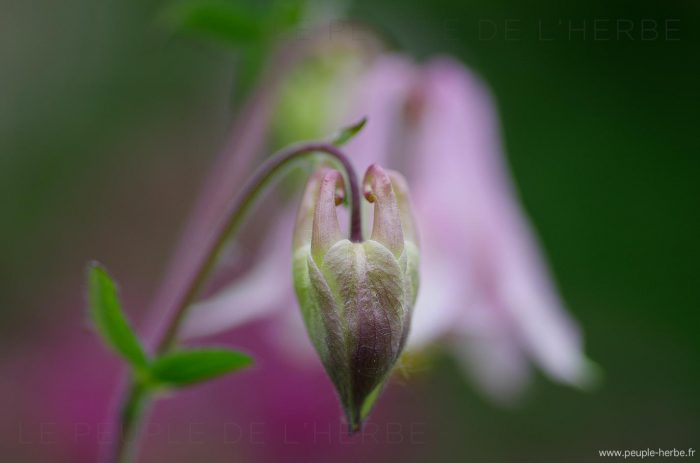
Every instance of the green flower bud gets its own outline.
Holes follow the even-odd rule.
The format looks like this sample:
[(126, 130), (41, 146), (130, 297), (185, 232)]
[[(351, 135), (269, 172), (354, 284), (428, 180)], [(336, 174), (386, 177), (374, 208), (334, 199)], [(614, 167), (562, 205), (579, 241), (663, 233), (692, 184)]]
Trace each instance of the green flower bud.
[(336, 388), (352, 431), (358, 430), (362, 421), (369, 412), (403, 349), (409, 330), (412, 309), (416, 298), (418, 282), (418, 251), (415, 229), (411, 214), (406, 183), (398, 173), (387, 172), (375, 164), (367, 170), (364, 181), (365, 198), (374, 205), (373, 228), (370, 239), (360, 242), (351, 242), (341, 234), (335, 207), (342, 202), (343, 178), (339, 172), (326, 168), (319, 169), (309, 179), (298, 213), (294, 236), (294, 279), (296, 291), (307, 330), (325, 368)]

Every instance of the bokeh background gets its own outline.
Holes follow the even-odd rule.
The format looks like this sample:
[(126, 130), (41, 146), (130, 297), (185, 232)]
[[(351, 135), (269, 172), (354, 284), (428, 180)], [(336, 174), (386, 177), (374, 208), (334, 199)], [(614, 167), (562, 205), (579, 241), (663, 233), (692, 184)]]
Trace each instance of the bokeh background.
[[(380, 427), (379, 440), (339, 445), (343, 429), (333, 416), (315, 416), (315, 402), (335, 400), (327, 382), (308, 390), (309, 402), (289, 408), (281, 423), (297, 423), (297, 427), (254, 428), (284, 401), (284, 389), (309, 387), (290, 367), (263, 360), (265, 386), (251, 390), (243, 373), (159, 403), (143, 461), (280, 461), (351, 461), (360, 457), (394, 461), (597, 461), (599, 449), (700, 448), (700, 291), (698, 287), (700, 178), (700, 5), (691, 1), (541, 1), (536, 7), (511, 0), (356, 1), (349, 9), (350, 15), (379, 27), (404, 51), (420, 59), (439, 53), (453, 54), (484, 77), (494, 92), (501, 118), (507, 154), (521, 198), (542, 242), (564, 299), (584, 330), (587, 354), (602, 366), (605, 380), (596, 391), (584, 393), (538, 378), (525, 401), (511, 409), (495, 406), (477, 393), (450, 358), (437, 353), (429, 366), (391, 388), (377, 411), (376, 423), (397, 422), (400, 443), (393, 442), (386, 427)], [(3, 462), (89, 462), (97, 455), (100, 430), (122, 373), (118, 362), (98, 344), (84, 323), (84, 265), (98, 257), (120, 281), (127, 311), (139, 326), (208, 167), (225, 142), (236, 107), (231, 85), (239, 61), (227, 47), (166, 32), (154, 20), (166, 2), (149, 0), (104, 0), (24, 1), (0, 0), (0, 442)], [(633, 20), (633, 39), (595, 40), (592, 21), (603, 18)], [(332, 445), (301, 446), (291, 443), (303, 430), (303, 420), (332, 427)], [(256, 345), (254, 328), (230, 335), (239, 346)], [(204, 431), (204, 443), (186, 438), (186, 424), (195, 422)], [(242, 426), (242, 436), (233, 443), (222, 434), (230, 421)], [(660, 35), (651, 40), (639, 30), (644, 19), (655, 21)], [(588, 25), (586, 34), (566, 30), (568, 22)], [(540, 20), (553, 39), (545, 42), (538, 35)], [(665, 34), (666, 20), (672, 21), (671, 41)], [(506, 34), (507, 21), (514, 27), (520, 32)]]

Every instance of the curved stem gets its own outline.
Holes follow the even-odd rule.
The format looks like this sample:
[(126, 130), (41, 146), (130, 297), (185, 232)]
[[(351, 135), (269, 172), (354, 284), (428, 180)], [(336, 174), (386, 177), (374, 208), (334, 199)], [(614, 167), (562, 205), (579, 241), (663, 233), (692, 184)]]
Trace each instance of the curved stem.
[(241, 192), (230, 208), (224, 220), (215, 234), (206, 254), (187, 290), (175, 308), (175, 313), (157, 347), (156, 352), (160, 354), (168, 350), (172, 345), (177, 337), (178, 331), (189, 307), (194, 301), (214, 266), (221, 250), (229, 237), (236, 232), (259, 195), (273, 178), (288, 168), (294, 162), (308, 155), (316, 153), (322, 153), (329, 156), (340, 164), (347, 181), (349, 192), (351, 212), (350, 223), (350, 240), (356, 242), (362, 241), (362, 232), (360, 208), (360, 196), (358, 180), (349, 160), (339, 149), (332, 145), (324, 143), (311, 143), (291, 147), (281, 151), (269, 158), (266, 162), (262, 164), (244, 186)]
[[(356, 174), (348, 158), (334, 145), (323, 143), (308, 143), (285, 149), (272, 156), (262, 164), (244, 186), (237, 198), (232, 204), (211, 241), (205, 256), (179, 302), (156, 348), (156, 353), (160, 355), (167, 352), (175, 345), (180, 328), (189, 308), (196, 298), (213, 269), (226, 242), (240, 227), (258, 197), (275, 177), (284, 172), (296, 162), (303, 160), (306, 156), (319, 153), (329, 157), (339, 165), (345, 178), (350, 200), (350, 241), (358, 242), (362, 240), (362, 232), (360, 206), (360, 191)], [(138, 434), (139, 420), (144, 409), (148, 407), (150, 400), (148, 391), (135, 380), (131, 380), (124, 394), (118, 420), (119, 435), (114, 449), (107, 462), (120, 463), (130, 461)]]

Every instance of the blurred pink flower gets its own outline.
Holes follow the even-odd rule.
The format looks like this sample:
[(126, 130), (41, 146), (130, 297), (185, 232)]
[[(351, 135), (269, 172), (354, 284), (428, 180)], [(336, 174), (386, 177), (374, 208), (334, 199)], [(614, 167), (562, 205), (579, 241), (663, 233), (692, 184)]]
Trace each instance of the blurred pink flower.
[[(495, 398), (505, 400), (515, 397), (527, 382), (532, 361), (556, 381), (583, 386), (589, 379), (588, 363), (583, 354), (581, 337), (577, 327), (566, 312), (554, 288), (529, 225), (518, 204), (503, 157), (498, 122), (491, 98), (483, 83), (461, 65), (449, 59), (436, 59), (422, 69), (400, 56), (383, 59), (370, 73), (362, 101), (370, 101), (376, 110), (368, 114), (372, 123), (352, 148), (353, 155), (371, 157), (363, 162), (382, 162), (405, 173), (411, 185), (422, 248), (422, 286), (417, 304), (410, 343), (415, 349), (438, 338), (449, 339), (450, 347), (469, 370), (481, 388)], [(381, 87), (393, 86), (393, 95), (384, 96)]]
[[(402, 172), (409, 180), (422, 249), (421, 284), (408, 349), (419, 349), (436, 341), (444, 342), (466, 368), (482, 391), (496, 400), (508, 401), (517, 397), (527, 384), (533, 363), (555, 381), (583, 387), (591, 378), (590, 364), (584, 356), (580, 332), (558, 297), (528, 222), (519, 205), (503, 157), (497, 118), (491, 98), (484, 84), (460, 64), (443, 57), (421, 67), (401, 55), (378, 58), (357, 87), (354, 109), (348, 120), (368, 116), (368, 127), (346, 147), (359, 173), (375, 162)], [(291, 234), (294, 210), (282, 211), (253, 268), (216, 297), (199, 304), (192, 312), (185, 330), (186, 337), (211, 334), (273, 312), (280, 321), (279, 340), (285, 350), (315, 361), (294, 300), (291, 278)]]

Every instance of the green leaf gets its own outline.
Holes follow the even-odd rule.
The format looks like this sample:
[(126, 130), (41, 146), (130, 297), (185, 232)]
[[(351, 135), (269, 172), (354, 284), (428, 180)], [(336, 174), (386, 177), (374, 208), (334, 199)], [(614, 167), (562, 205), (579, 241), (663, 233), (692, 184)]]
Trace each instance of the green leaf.
[(252, 358), (244, 354), (224, 349), (198, 349), (194, 350), (184, 350), (166, 354), (155, 360), (151, 368), (151, 378), (154, 384), (173, 387), (182, 387), (205, 381), (234, 371), (249, 366), (252, 362)]
[(347, 143), (353, 138), (363, 129), (367, 122), (367, 118), (365, 117), (359, 121), (354, 124), (344, 128), (336, 135), (332, 142), (333, 145), (337, 146), (341, 146)]
[(272, 2), (268, 9), (264, 22), (267, 35), (272, 37), (282, 35), (291, 31), (301, 23), (307, 8), (307, 2), (302, 0), (278, 0)]
[(118, 297), (116, 286), (106, 270), (97, 263), (90, 263), (88, 270), (90, 314), (91, 319), (106, 344), (123, 357), (136, 369), (145, 369), (148, 363), (148, 359), (136, 335), (130, 326), (122, 310)]
[(178, 3), (164, 10), (161, 19), (166, 25), (174, 29), (188, 32), (214, 39), (236, 46), (245, 45), (258, 42), (262, 39), (264, 34), (261, 16), (252, 10), (244, 8), (234, 3), (217, 0), (191, 0)]

